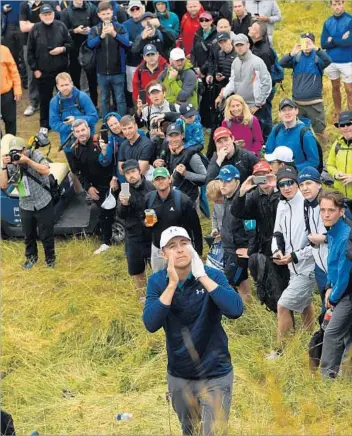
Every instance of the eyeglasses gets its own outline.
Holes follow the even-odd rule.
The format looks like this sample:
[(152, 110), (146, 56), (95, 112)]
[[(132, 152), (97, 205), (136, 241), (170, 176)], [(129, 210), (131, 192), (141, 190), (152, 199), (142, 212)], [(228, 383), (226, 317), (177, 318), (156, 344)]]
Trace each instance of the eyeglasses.
[(198, 21), (200, 21), (200, 23), (205, 22), (210, 22), (211, 20), (206, 18), (202, 18)]
[(340, 124), (337, 126), (341, 128), (342, 127), (348, 127), (352, 126), (352, 122), (347, 122), (349, 123)]
[(296, 182), (293, 180), (285, 180), (287, 181), (282, 181), (278, 182), (278, 187), (280, 188), (289, 187), (293, 186)]
[(132, 12), (141, 10), (140, 9), (140, 7), (136, 6), (134, 7), (133, 7), (129, 10)]

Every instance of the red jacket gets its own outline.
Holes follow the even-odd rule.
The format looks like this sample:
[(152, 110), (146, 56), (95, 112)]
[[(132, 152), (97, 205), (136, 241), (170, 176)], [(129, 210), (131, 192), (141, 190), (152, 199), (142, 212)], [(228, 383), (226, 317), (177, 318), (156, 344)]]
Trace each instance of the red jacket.
[[(144, 60), (139, 64), (135, 71), (133, 78), (133, 100), (137, 102), (139, 92), (146, 89), (144, 88), (152, 81), (157, 79), (161, 72), (165, 69), (167, 69), (168, 65), (166, 61), (163, 57), (159, 55), (158, 67), (157, 67), (152, 74), (148, 68), (147, 68)], [(148, 96), (147, 97), (147, 103), (150, 103)]]
[(183, 41), (184, 49), (186, 56), (190, 54), (193, 44), (194, 36), (196, 32), (200, 26), (199, 19), (199, 15), (204, 12), (204, 8), (202, 6), (198, 14), (195, 18), (192, 18), (188, 12), (184, 14), (181, 21), (180, 32), (180, 37)]

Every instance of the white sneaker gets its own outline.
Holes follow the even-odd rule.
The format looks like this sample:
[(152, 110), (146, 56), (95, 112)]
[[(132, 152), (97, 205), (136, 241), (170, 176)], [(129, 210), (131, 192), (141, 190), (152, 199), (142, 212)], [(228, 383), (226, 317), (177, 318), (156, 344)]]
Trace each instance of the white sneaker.
[(110, 247), (110, 246), (106, 244), (102, 244), (98, 249), (94, 251), (94, 255), (98, 255), (102, 253), (103, 252), (107, 251)]
[(269, 354), (266, 355), (266, 360), (274, 360), (278, 359), (282, 357), (283, 353), (284, 352), (276, 350), (274, 351), (273, 351)]
[(45, 135), (46, 136), (48, 136), (48, 128), (42, 127), (40, 127), (39, 133), (41, 133)]
[(24, 114), (26, 116), (32, 116), (34, 113), (35, 112), (39, 110), (39, 107), (35, 107), (31, 105), (30, 105), (25, 109)]

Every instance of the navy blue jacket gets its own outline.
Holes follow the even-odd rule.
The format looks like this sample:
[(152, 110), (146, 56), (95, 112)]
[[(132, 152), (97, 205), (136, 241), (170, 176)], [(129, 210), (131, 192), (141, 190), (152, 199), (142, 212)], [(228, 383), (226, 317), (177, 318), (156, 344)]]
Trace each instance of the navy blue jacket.
[[(223, 272), (206, 266), (205, 270), (207, 275), (219, 285), (214, 291), (208, 293), (197, 279), (191, 274), (183, 284), (179, 283), (170, 306), (165, 305), (159, 301), (168, 284), (167, 270), (162, 270), (154, 274), (149, 278), (147, 288), (147, 296), (143, 314), (143, 321), (148, 331), (153, 333), (163, 327), (165, 331), (168, 357), (168, 373), (173, 376), (188, 379), (203, 379), (220, 377), (229, 373), (232, 369), (231, 357), (228, 348), (228, 338), (221, 324), (222, 314), (231, 319), (239, 318), (243, 312), (243, 305), (242, 300), (229, 284)], [(193, 349), (193, 354), (189, 351)]]
[(331, 287), (332, 291), (329, 300), (335, 306), (341, 298), (348, 293), (352, 293), (352, 285), (351, 281), (352, 267), (352, 261), (349, 260), (346, 255), (347, 245), (351, 231), (351, 227), (341, 218), (327, 231), (328, 242), (328, 257), (327, 264), (328, 268), (327, 281), (327, 287)]
[[(327, 50), (328, 55), (329, 55), (334, 63), (347, 63), (352, 62), (352, 15), (346, 12), (339, 17), (333, 16), (330, 17), (325, 21), (321, 37), (321, 47)], [(349, 30), (349, 37), (343, 40), (342, 37)], [(329, 36), (333, 39), (329, 42), (328, 40)]]
[(293, 74), (292, 91), (293, 99), (300, 101), (308, 101), (318, 99), (322, 99), (322, 91), (323, 87), (322, 78), (324, 73), (324, 69), (332, 63), (331, 59), (324, 50), (319, 49), (316, 51), (314, 50), (306, 56), (303, 52), (299, 55), (293, 56), (289, 54), (284, 55), (280, 61), (280, 65), (284, 68), (289, 68), (293, 69)]

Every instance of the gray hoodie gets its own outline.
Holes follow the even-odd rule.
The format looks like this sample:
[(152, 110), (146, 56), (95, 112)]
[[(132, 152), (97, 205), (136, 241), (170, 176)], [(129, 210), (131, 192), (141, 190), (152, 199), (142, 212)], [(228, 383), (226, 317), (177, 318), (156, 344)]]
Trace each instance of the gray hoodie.
[(281, 12), (278, 5), (276, 1), (272, 0), (246, 0), (246, 10), (252, 14), (252, 15), (257, 14), (269, 17), (269, 22), (266, 22), (268, 31), (268, 35), (271, 46), (272, 42), (274, 27), (274, 23), (280, 21), (281, 21)]
[(228, 83), (224, 89), (223, 94), (225, 98), (232, 94), (238, 94), (242, 96), (245, 101), (250, 107), (263, 105), (270, 94), (272, 87), (272, 82), (271, 77), (263, 60), (248, 50), (246, 54), (242, 56), (237, 56), (233, 62), (231, 68), (231, 76)]

